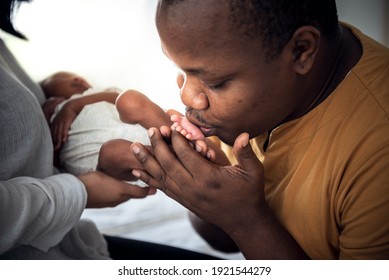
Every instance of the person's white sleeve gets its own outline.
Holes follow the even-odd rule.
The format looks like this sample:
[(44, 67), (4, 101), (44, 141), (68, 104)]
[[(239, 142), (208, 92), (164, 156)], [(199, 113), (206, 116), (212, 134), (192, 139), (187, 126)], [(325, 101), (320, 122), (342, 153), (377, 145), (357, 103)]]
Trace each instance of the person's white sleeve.
[(86, 204), (87, 195), (85, 187), (81, 181), (73, 175), (67, 174), (61, 174), (42, 179), (37, 179), (29, 177), (20, 177), (5, 181), (0, 182), (0, 255), (9, 250), (17, 247), (21, 245), (30, 245), (44, 251), (46, 251), (60, 242), (64, 236), (78, 222)]

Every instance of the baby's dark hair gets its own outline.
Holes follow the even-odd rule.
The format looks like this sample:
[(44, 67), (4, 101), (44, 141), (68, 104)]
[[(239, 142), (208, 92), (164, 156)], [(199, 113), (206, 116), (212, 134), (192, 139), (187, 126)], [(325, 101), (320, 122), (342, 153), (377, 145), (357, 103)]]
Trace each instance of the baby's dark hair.
[[(231, 13), (230, 18), (234, 32), (240, 32), (251, 39), (260, 38), (268, 58), (274, 58), (278, 56), (295, 31), (300, 27), (305, 25), (309, 25), (318, 29), (323, 37), (329, 40), (336, 38), (339, 33), (338, 18), (335, 0), (227, 0), (229, 3)], [(163, 0), (162, 2), (167, 6), (186, 1), (184, 0)]]

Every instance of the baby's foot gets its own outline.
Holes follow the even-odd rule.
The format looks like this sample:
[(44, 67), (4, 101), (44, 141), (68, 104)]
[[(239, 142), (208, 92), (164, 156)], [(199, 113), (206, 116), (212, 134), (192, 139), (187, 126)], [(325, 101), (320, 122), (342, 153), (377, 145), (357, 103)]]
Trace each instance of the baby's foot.
[(182, 116), (176, 115), (172, 115), (170, 119), (174, 122), (171, 128), (179, 132), (189, 140), (192, 141), (202, 140), (205, 139), (204, 135), (198, 127), (190, 122), (187, 118)]
[(215, 151), (209, 148), (204, 135), (198, 127), (190, 122), (186, 117), (179, 115), (172, 115), (170, 119), (174, 122), (171, 129), (179, 132), (190, 141), (190, 143), (195, 150), (208, 159), (212, 161), (215, 160), (216, 156)]

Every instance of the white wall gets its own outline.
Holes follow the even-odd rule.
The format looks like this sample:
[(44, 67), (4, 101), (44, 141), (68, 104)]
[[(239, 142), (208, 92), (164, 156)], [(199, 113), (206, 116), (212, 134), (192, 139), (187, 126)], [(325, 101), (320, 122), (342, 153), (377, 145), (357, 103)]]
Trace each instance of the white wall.
[(336, 0), (340, 20), (348, 22), (352, 24), (373, 38), (389, 47), (389, 0)]
[(177, 108), (182, 107), (175, 82), (177, 70), (161, 51), (160, 44), (154, 22), (156, 0), (35, 0), (28, 4), (22, 4), (15, 18), (16, 27), (29, 38), (28, 43), (10, 36), (2, 36), (14, 51), (14, 53), (33, 78), (39, 80), (58, 70), (68, 70), (84, 75), (95, 87), (102, 87), (115, 86), (123, 89), (134, 88), (144, 92), (156, 102), (165, 108)]
[[(19, 30), (29, 37), (29, 43), (9, 36), (2, 36), (13, 50), (15, 54), (34, 79), (39, 80), (55, 71), (62, 70), (73, 71), (85, 76), (93, 84), (98, 87), (115, 86), (125, 89), (134, 88), (142, 91), (164, 108), (176, 108), (182, 110), (182, 106), (178, 95), (178, 90), (175, 84), (175, 76), (177, 71), (162, 53), (154, 22), (155, 7), (157, 0), (35, 0), (29, 4), (23, 4), (16, 16), (16, 25)], [(338, 0), (339, 18), (349, 22), (379, 41), (389, 46), (388, 0)]]

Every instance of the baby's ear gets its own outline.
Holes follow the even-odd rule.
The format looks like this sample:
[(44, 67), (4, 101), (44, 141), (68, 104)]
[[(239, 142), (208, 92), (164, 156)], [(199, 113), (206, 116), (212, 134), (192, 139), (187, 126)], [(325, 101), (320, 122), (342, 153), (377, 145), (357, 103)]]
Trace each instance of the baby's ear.
[(316, 55), (318, 51), (320, 44), (320, 31), (312, 26), (302, 26), (296, 30), (288, 44), (290, 49), (291, 54), (293, 58), (294, 68), (295, 72), (301, 75), (305, 75), (312, 69)]

